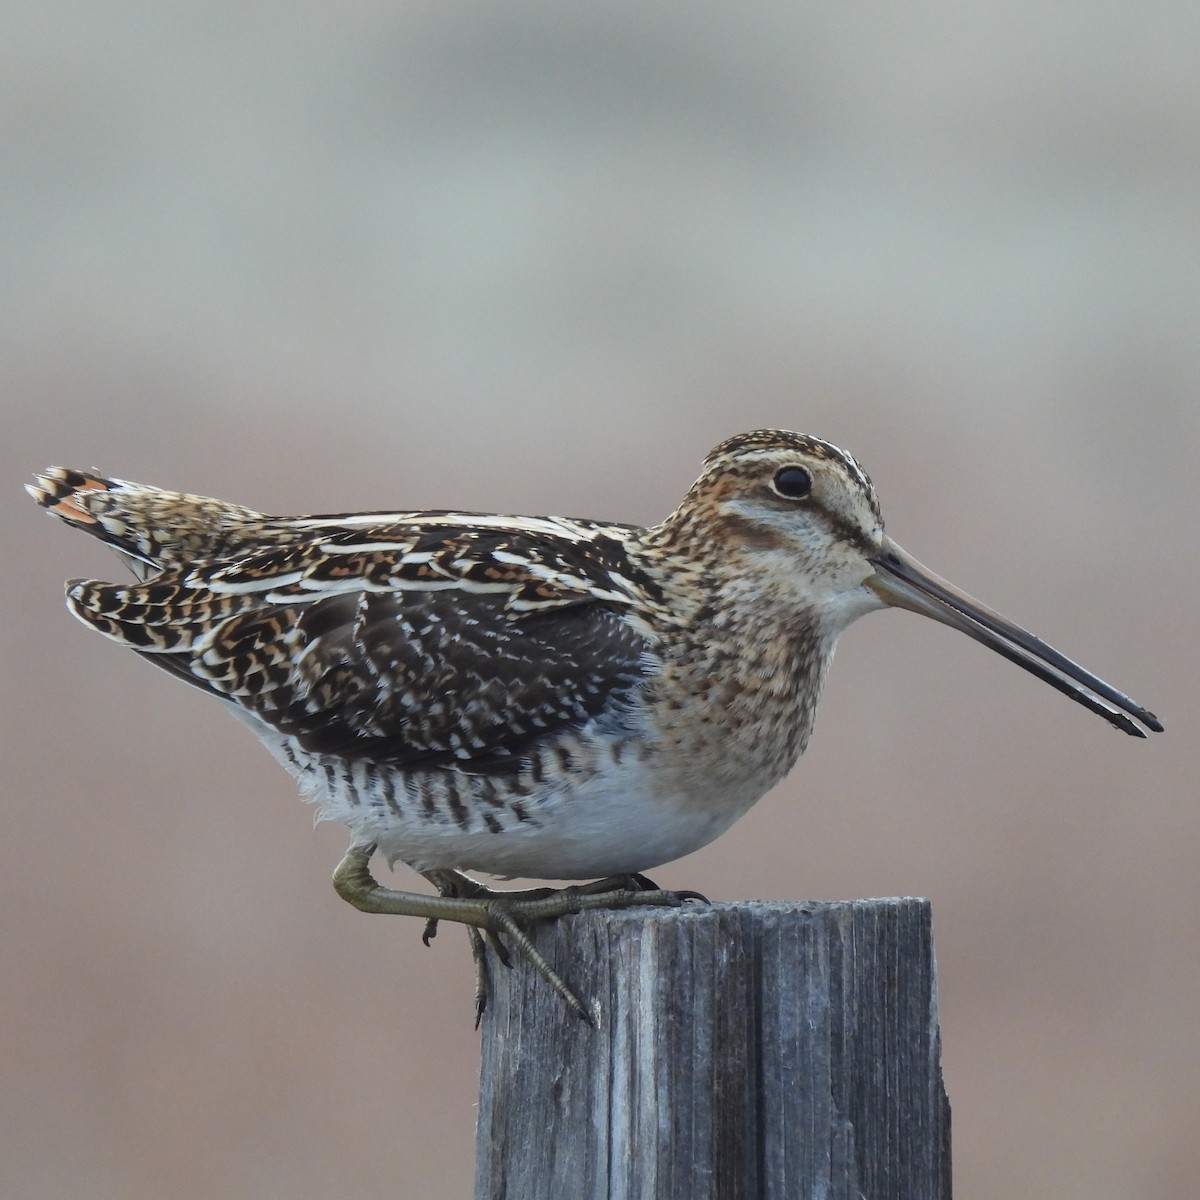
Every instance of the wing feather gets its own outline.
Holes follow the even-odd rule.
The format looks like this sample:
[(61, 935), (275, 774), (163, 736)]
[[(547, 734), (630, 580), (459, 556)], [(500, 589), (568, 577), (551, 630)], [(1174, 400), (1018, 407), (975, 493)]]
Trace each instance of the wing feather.
[(302, 608), (279, 607), (244, 614), (224, 622), (199, 655), (147, 655), (178, 672), (180, 668), (209, 689), (232, 698), (312, 753), (362, 756), (399, 765), (453, 765), (468, 771), (515, 769), (532, 743), (553, 731), (578, 728), (607, 709), (618, 710), (629, 701), (642, 678), (648, 645), (643, 637), (613, 607), (595, 602), (521, 616), (506, 610), (504, 597), (436, 591), (383, 594), (364, 592), (329, 596)]
[(194, 563), (137, 587), (76, 581), (67, 593), (74, 614), (168, 670), (247, 709), (313, 753), (366, 756), (398, 764), (451, 765), (470, 772), (515, 769), (533, 742), (556, 730), (576, 728), (606, 712), (620, 713), (641, 683), (654, 637), (637, 611), (655, 596), (654, 582), (629, 564), (616, 530), (578, 526), (588, 536), (556, 539), (545, 531), (486, 525), (424, 527), (415, 522), (401, 526), (323, 527), (319, 534), (229, 560)]

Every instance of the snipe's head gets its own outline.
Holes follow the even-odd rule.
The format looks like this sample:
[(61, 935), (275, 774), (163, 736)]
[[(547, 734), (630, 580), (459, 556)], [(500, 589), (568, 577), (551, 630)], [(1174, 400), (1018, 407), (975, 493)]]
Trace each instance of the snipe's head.
[(786, 431), (760, 430), (726, 439), (706, 457), (703, 472), (669, 522), (698, 558), (710, 560), (735, 589), (756, 591), (763, 601), (804, 613), (806, 621), (818, 620), (834, 638), (854, 619), (880, 606), (879, 598), (864, 585), (873, 570), (868, 558), (884, 544), (883, 521), (875, 491), (866, 474), (849, 454), (821, 439)]
[(761, 589), (765, 601), (803, 607), (808, 619), (816, 618), (833, 637), (862, 614), (888, 606), (903, 607), (955, 628), (1003, 655), (1129, 734), (1146, 736), (1135, 720), (1154, 732), (1163, 728), (1154, 715), (1047, 644), (929, 571), (885, 534), (879, 502), (870, 479), (851, 455), (824, 440), (787, 431), (760, 430), (727, 439), (708, 454), (703, 472), (675, 514), (661, 528), (668, 535), (689, 543), (698, 557), (721, 563), (743, 590)]

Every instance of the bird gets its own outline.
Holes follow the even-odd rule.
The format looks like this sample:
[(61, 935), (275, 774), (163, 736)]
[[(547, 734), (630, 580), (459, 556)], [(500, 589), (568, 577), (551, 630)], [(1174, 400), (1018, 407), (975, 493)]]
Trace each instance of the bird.
[[(839, 635), (859, 617), (890, 606), (911, 610), (971, 636), (1133, 737), (1164, 728), (1153, 714), (1035, 636), (932, 573), (888, 536), (874, 485), (854, 457), (826, 440), (782, 430), (760, 429), (726, 439), (707, 455), (700, 476), (665, 521), (644, 527), (590, 520), (453, 511), (385, 511), (277, 518), (235, 504), (65, 468), (48, 468), (26, 489), (49, 513), (107, 543), (133, 571), (133, 582), (67, 581), (66, 605), (84, 624), (219, 700), (248, 724), (323, 816), (346, 824), (352, 843), (333, 875), (337, 893), (361, 911), (424, 917), (426, 945), (442, 920), (466, 925), (476, 966), (476, 1026), (488, 1001), (488, 952), (510, 966), (514, 946), (583, 1021), (596, 1024), (596, 1013), (540, 955), (525, 932), (530, 923), (596, 907), (673, 907), (704, 899), (698, 892), (660, 890), (644, 873), (715, 840), (791, 770), (810, 741), (818, 701)], [(375, 852), (424, 876), (436, 894), (383, 887), (368, 866)], [(592, 881), (563, 888), (495, 889), (469, 872), (509, 879)]]

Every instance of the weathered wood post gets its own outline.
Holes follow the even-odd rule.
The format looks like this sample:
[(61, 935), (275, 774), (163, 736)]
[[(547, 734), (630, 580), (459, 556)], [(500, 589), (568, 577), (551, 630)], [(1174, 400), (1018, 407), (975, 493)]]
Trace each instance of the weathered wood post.
[(583, 998), (600, 1002), (600, 1028), (589, 1030), (529, 969), (493, 970), (494, 993), (483, 1023), (480, 1109), (478, 1114), (476, 1200), (884, 1200), (950, 1200), (949, 1108), (942, 1082), (930, 906), (920, 899), (815, 904), (758, 903), (690, 905), (683, 909), (585, 913), (533, 928), (534, 942)]

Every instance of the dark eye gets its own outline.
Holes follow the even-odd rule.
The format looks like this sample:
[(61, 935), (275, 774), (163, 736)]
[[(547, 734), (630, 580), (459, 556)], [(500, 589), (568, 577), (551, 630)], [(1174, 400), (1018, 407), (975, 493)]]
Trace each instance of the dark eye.
[(778, 494), (788, 499), (803, 499), (811, 492), (812, 480), (810, 473), (804, 467), (792, 466), (780, 469), (773, 478), (773, 487)]

